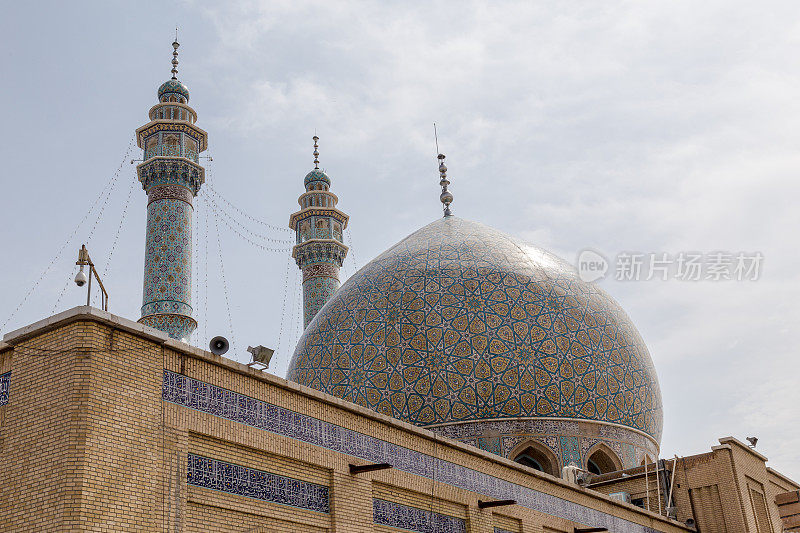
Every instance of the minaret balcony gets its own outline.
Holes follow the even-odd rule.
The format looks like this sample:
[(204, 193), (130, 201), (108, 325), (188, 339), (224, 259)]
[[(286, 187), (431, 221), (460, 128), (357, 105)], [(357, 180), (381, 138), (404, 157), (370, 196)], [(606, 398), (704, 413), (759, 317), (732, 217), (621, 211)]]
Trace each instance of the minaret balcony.
[(340, 242), (332, 239), (312, 239), (296, 245), (292, 249), (292, 257), (295, 258), (297, 264), (302, 268), (303, 264), (317, 261), (334, 262), (341, 267), (349, 249), (347, 246)]
[(184, 157), (169, 157), (157, 156), (137, 165), (137, 176), (144, 190), (149, 190), (150, 187), (161, 185), (178, 185), (188, 188), (195, 196), (205, 181), (205, 169), (198, 164)]
[(177, 157), (184, 157), (196, 163), (199, 163), (199, 153), (195, 150), (187, 149), (189, 148), (184, 149), (182, 154), (180, 146), (171, 146), (167, 145), (162, 147), (157, 146), (152, 148), (148, 148), (144, 153), (144, 160), (148, 160), (157, 157), (168, 157), (172, 158)]

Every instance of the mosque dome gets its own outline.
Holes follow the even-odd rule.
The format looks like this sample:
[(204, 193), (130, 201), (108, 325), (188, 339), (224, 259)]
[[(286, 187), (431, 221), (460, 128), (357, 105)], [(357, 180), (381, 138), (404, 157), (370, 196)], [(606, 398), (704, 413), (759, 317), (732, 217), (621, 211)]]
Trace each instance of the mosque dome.
[(304, 185), (307, 186), (315, 182), (320, 182), (324, 183), (329, 186), (331, 182), (330, 179), (324, 171), (320, 169), (315, 168), (306, 175), (304, 179)]
[[(554, 471), (570, 462), (586, 466), (592, 448), (602, 444), (615, 453), (617, 468), (639, 464), (643, 456), (657, 454), (662, 428), (661, 392), (649, 351), (628, 316), (612, 298), (595, 285), (582, 281), (572, 266), (552, 254), (481, 224), (448, 215), (418, 230), (367, 264), (343, 285), (313, 319), (301, 337), (288, 370), (288, 379), (403, 420), (485, 448), (504, 455), (526, 438), (546, 443), (553, 454)], [(564, 442), (571, 451), (564, 456)]]
[(162, 96), (169, 95), (183, 96), (188, 103), (189, 97), (189, 91), (185, 84), (176, 79), (170, 79), (161, 85), (158, 90), (158, 99), (162, 100)]

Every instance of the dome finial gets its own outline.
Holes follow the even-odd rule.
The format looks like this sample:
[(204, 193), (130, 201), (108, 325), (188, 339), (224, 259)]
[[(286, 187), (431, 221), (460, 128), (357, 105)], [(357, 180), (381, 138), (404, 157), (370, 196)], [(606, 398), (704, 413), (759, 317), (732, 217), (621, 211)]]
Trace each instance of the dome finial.
[(442, 191), (440, 196), (440, 200), (444, 207), (444, 215), (445, 217), (453, 215), (449, 207), (453, 200), (453, 194), (448, 190), (448, 186), (450, 183), (446, 176), (447, 168), (444, 163), (445, 155), (440, 153), (437, 157), (439, 160), (440, 184)]
[(318, 146), (318, 142), (319, 138), (316, 134), (313, 136), (314, 144), (314, 153), (313, 151), (314, 159), (315, 169), (319, 169), (319, 162), (318, 155), (319, 157)]
[(172, 75), (172, 79), (177, 79), (177, 75), (178, 71), (177, 67), (179, 62), (177, 58), (178, 56), (178, 51), (179, 46), (178, 39), (178, 30), (176, 26), (176, 35), (175, 40), (172, 44), (173, 48), (172, 71), (171, 69)]
[(439, 161), (440, 183), (442, 190), (440, 196), (440, 200), (443, 205), (444, 217), (453, 215), (450, 209), (450, 205), (453, 200), (453, 195), (448, 190), (448, 186), (450, 183), (446, 176), (447, 168), (444, 163), (445, 155), (439, 152), (438, 141), (438, 135), (436, 125), (434, 122), (434, 129), (437, 157)]

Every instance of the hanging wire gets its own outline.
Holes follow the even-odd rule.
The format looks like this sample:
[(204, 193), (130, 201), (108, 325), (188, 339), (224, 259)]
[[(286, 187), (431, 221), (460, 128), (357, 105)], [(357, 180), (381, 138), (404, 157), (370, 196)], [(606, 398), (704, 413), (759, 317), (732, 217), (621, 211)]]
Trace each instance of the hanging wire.
[(283, 346), (284, 336), (284, 327), (286, 304), (288, 292), (288, 280), (292, 262), (292, 258), (288, 256), (286, 268), (284, 275), (283, 297), (280, 316), (278, 340), (277, 341), (276, 352), (280, 357), (281, 351), (281, 347)]
[(257, 247), (265, 251), (272, 252), (286, 253), (291, 251), (291, 248), (276, 248), (265, 246), (244, 235), (234, 227), (224, 218), (220, 216), (213, 203), (209, 202), (206, 195), (206, 204), (211, 210), (217, 223), (220, 220), (232, 231), (241, 238), (252, 245)]
[(131, 180), (130, 186), (128, 192), (121, 216), (119, 225), (115, 234), (106, 262), (103, 273), (103, 277), (107, 278), (109, 273), (113, 257), (124, 223), (126, 219), (133, 191), (137, 182), (136, 180)]
[[(198, 252), (199, 248), (199, 226), (200, 228), (199, 217), (197, 217), (197, 223), (193, 224), (192, 231), (193, 250), (192, 257), (192, 268), (190, 280), (192, 287), (192, 302), (193, 308), (198, 305), (199, 299), (199, 282), (194, 279), (194, 274), (199, 272), (199, 265), (200, 261)], [(199, 330), (200, 325), (199, 316), (194, 316)], [(194, 216), (192, 216), (192, 220), (194, 220)], [(202, 320), (206, 320), (204, 316)], [(195, 338), (195, 343), (197, 342)]]
[(206, 205), (203, 209), (204, 217), (204, 236), (203, 240), (204, 244), (204, 309), (203, 314), (204, 318), (203, 329), (203, 341), (205, 342), (208, 338), (207, 332), (208, 324), (208, 246), (209, 210)]
[(55, 314), (63, 297), (65, 294), (70, 284), (73, 280), (71, 273), (66, 276), (66, 281), (51, 311), (51, 315)]
[[(135, 139), (131, 139), (121, 163), (112, 177), (106, 184), (100, 192), (84, 216), (67, 238), (56, 254), (13, 311), (0, 326), (0, 331), (4, 330), (7, 324), (13, 319), (55, 264), (59, 259), (66, 248), (72, 240), (101, 200), (106, 194), (108, 188), (113, 186), (124, 164), (127, 160), (132, 149)], [(65, 291), (69, 282), (68, 281), (59, 298), (59, 302)]]
[[(234, 217), (215, 201), (213, 197), (207, 195), (206, 200), (213, 206), (214, 210), (221, 214), (226, 216), (230, 221), (246, 233), (250, 234), (253, 238), (260, 239), (270, 242), (280, 244), (287, 244), (289, 245), (294, 244), (294, 241), (289, 239), (275, 239), (253, 231), (248, 228)], [(230, 226), (227, 221), (226, 224)]]
[(347, 233), (347, 242), (350, 253), (351, 258), (352, 256), (352, 260), (354, 271), (354, 275), (358, 270), (358, 264), (356, 258), (354, 249), (352, 243), (352, 238), (350, 234), (351, 233)]
[(297, 292), (296, 290), (297, 296), (296, 300), (297, 302), (297, 315), (295, 323), (296, 323), (296, 337), (295, 342), (291, 343), (296, 346), (299, 341), (302, 334), (303, 328), (301, 325), (304, 321), (304, 316), (301, 296), (303, 292), (302, 287), (302, 282), (299, 276), (299, 269), (298, 271), (298, 276), (299, 286)]
[(243, 216), (252, 221), (274, 230), (287, 232), (291, 232), (292, 230), (286, 227), (277, 226), (263, 221), (252, 216), (247, 213), (232, 203), (224, 197), (213, 187), (207, 183), (206, 184), (208, 191)]
[[(216, 234), (219, 256), (220, 269), (228, 317), (229, 328), (231, 337), (231, 347), (235, 353), (235, 340), (229, 296), (224, 268), (223, 251), (222, 253), (219, 225), (219, 218), (214, 210), (214, 218), (216, 230)], [(207, 201), (206, 205), (209, 205)]]
[(99, 222), (104, 215), (105, 209), (116, 185), (122, 169), (130, 154), (131, 148), (132, 150), (134, 140), (132, 139), (129, 144), (128, 149), (124, 158), (115, 172), (108, 190), (102, 203), (97, 216), (89, 232), (86, 243), (88, 247), (92, 240)]

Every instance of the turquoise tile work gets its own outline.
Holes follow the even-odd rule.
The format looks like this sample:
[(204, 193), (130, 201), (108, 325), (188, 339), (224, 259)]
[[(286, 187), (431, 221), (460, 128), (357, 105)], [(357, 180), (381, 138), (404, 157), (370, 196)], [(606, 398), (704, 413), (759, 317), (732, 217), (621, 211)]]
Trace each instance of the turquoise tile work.
[(591, 508), (457, 464), (271, 404), (176, 373), (164, 369), (162, 392), (163, 400), (216, 416), (376, 463), (386, 462), (403, 471), (495, 499), (514, 499), (522, 506), (554, 516), (597, 527), (605, 527), (616, 533), (655, 533), (655, 530)]
[(595, 285), (581, 281), (572, 266), (555, 256), (481, 224), (449, 216), (425, 226), (373, 260), (347, 281), (310, 323), (297, 346), (287, 378), (420, 426), (527, 417), (586, 419), (634, 428), (660, 441), (662, 426), (662, 409), (659, 385), (648, 350), (630, 319), (614, 300)]

